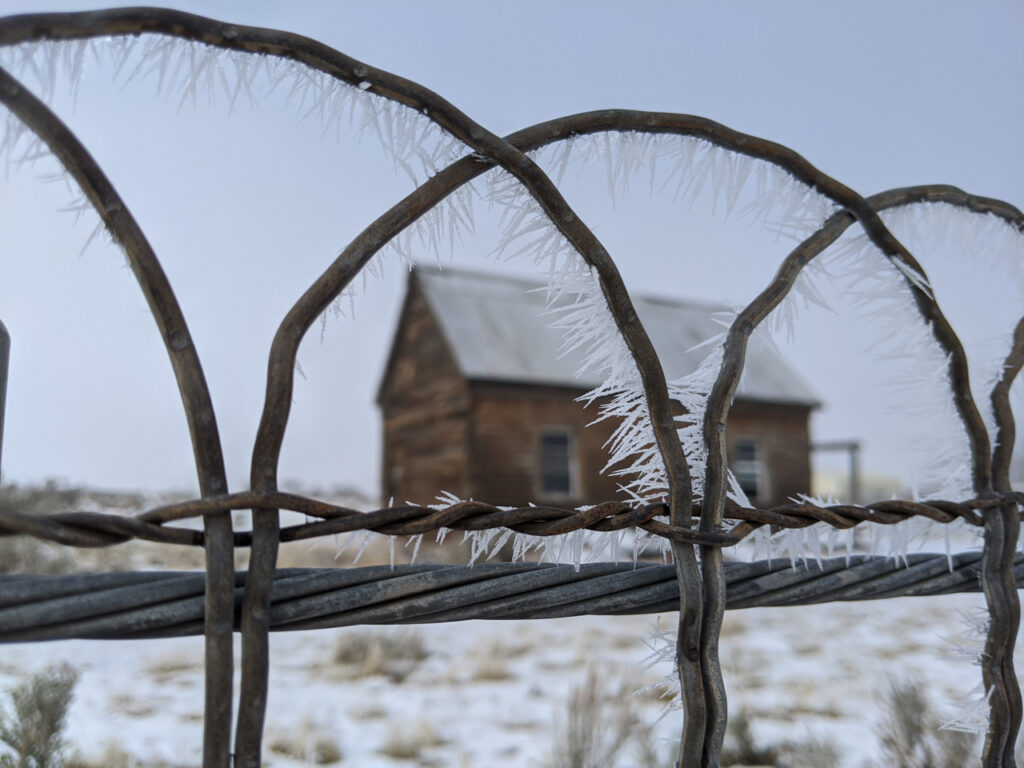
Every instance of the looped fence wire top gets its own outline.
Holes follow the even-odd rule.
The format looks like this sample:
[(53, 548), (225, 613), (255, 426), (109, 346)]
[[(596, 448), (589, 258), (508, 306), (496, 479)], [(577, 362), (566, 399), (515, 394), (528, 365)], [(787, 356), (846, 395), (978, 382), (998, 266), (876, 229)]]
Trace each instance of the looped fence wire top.
[[(121, 606), (134, 617), (136, 633), (205, 631), (207, 642), (204, 768), (258, 768), (268, 698), (269, 629), (370, 619), (427, 620), (432, 616), (501, 618), (500, 601), (509, 598), (533, 617), (565, 611), (569, 593), (587, 591), (590, 608), (609, 597), (595, 587), (600, 583), (624, 594), (660, 573), (651, 568), (567, 571), (532, 567), (487, 570), (422, 568), (389, 576), (375, 570), (281, 575), (275, 571), (279, 542), (357, 530), (416, 536), (444, 528), (473, 531), (501, 528), (546, 537), (579, 530), (616, 531), (634, 526), (670, 540), (675, 563), (674, 602), (680, 613), (677, 663), (685, 709), (679, 768), (717, 766), (725, 730), (726, 694), (716, 651), (725, 607), (769, 593), (788, 604), (870, 593), (891, 577), (882, 562), (853, 560), (803, 569), (817, 585), (811, 592), (768, 564), (753, 564), (765, 582), (733, 584), (737, 569), (723, 563), (722, 551), (760, 527), (802, 528), (819, 523), (846, 529), (867, 522), (894, 524), (913, 516), (985, 527), (982, 559), (965, 566), (969, 582), (980, 572), (991, 619), (982, 664), (991, 718), (984, 759), (989, 768), (1012, 766), (1014, 739), (1023, 714), (1012, 651), (1019, 622), (1017, 538), (1022, 497), (1010, 488), (1008, 471), (1015, 429), (1008, 391), (1024, 363), (1024, 318), (990, 396), (997, 429), (990, 437), (971, 391), (966, 351), (929, 288), (927, 273), (879, 216), (884, 210), (925, 202), (942, 202), (998, 218), (1024, 232), (1024, 215), (1013, 206), (941, 185), (893, 190), (866, 198), (819, 170), (793, 150), (697, 116), (610, 109), (558, 118), (501, 138), (420, 84), (372, 67), (316, 41), (277, 30), (246, 27), (161, 8), (124, 8), (98, 12), (26, 15), (0, 21), (0, 45), (155, 33), (245, 55), (275, 57), (414, 113), (465, 144), (466, 156), (441, 170), (379, 217), (348, 245), (287, 313), (271, 345), (265, 405), (252, 453), (251, 492), (230, 495), (210, 393), (187, 324), (154, 250), (110, 180), (67, 125), (14, 76), (0, 68), (0, 102), (59, 159), (125, 253), (152, 310), (175, 371), (192, 438), (202, 499), (159, 508), (134, 517), (75, 512), (33, 517), (13, 511), (0, 512), (0, 535), (24, 534), (75, 546), (106, 546), (134, 538), (206, 547), (206, 575), (129, 575), (128, 581), (74, 582), (69, 593), (32, 593), (58, 584), (35, 577), (5, 578), (0, 596), (30, 595), (0, 609), (15, 634), (39, 638), (74, 627), (85, 636), (114, 636)], [(653, 446), (664, 465), (667, 504), (605, 504), (573, 511), (543, 506), (505, 509), (473, 501), (443, 507), (399, 506), (364, 513), (277, 491), (278, 461), (289, 416), (299, 344), (313, 323), (379, 250), (463, 185), (497, 167), (517, 182), (594, 274), (616, 329), (638, 370)], [(953, 405), (966, 431), (974, 501), (888, 501), (864, 506), (799, 503), (763, 510), (732, 507), (726, 500), (727, 467), (724, 426), (743, 367), (748, 336), (784, 299), (805, 267), (855, 222), (898, 274), (945, 360)], [(527, 152), (580, 135), (631, 131), (684, 137), (773, 165), (833, 206), (835, 213), (785, 258), (771, 284), (743, 310), (727, 333), (719, 375), (707, 397), (703, 437), (707, 448), (701, 509), (694, 507), (693, 483), (663, 369), (609, 252)], [(230, 735), (233, 671), (232, 626), (242, 630), (242, 674), (234, 754)], [(899, 572), (911, 580), (929, 568), (941, 582), (962, 562), (934, 556)], [(230, 511), (253, 509), (253, 531), (233, 532)], [(233, 571), (235, 546), (251, 546), (250, 567), (244, 578)], [(314, 522), (279, 528), (282, 508), (319, 518)], [(188, 530), (168, 523), (202, 516), (205, 531)], [(6, 365), (0, 353), (0, 435)], [(342, 599), (332, 592), (343, 583), (354, 590)], [(533, 584), (529, 596), (513, 594), (524, 584)], [(487, 575), (486, 596), (474, 585)], [(454, 590), (438, 594), (424, 584)]]

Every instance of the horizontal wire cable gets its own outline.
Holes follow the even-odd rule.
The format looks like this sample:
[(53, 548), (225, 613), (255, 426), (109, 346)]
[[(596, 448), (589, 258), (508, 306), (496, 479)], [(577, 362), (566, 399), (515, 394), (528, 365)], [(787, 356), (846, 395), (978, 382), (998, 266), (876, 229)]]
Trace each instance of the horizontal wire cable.
[[(428, 565), (375, 566), (346, 569), (297, 568), (276, 570), (271, 599), (270, 628), (279, 631), (349, 626), (436, 623), (480, 619), (502, 620), (655, 613), (678, 610), (678, 592), (674, 565), (625, 562), (584, 564), (580, 566), (528, 563), (493, 563), (470, 566)], [(205, 579), (203, 572), (129, 572), (98, 574), (0, 576), (0, 643), (78, 638), (125, 639), (202, 635)], [(862, 555), (818, 560), (781, 558), (725, 565), (728, 609), (800, 605), (980, 591), (980, 551), (951, 554), (915, 554), (897, 558)], [(235, 617), (236, 629), (247, 574), (241, 570), (235, 574)], [(1017, 553), (1013, 573), (1018, 586), (1024, 586), (1024, 554)]]

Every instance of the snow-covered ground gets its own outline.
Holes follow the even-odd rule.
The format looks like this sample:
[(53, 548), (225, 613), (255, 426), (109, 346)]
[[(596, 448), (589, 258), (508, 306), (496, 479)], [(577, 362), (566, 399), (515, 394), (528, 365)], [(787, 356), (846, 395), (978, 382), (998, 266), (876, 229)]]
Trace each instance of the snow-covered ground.
[[(342, 754), (342, 766), (544, 766), (564, 731), (569, 694), (594, 669), (606, 692), (637, 690), (670, 670), (643, 668), (653, 617), (583, 617), (550, 621), (477, 622), (404, 628), (367, 628), (274, 634), (272, 640), (271, 693), (264, 755), (265, 765), (282, 768), (312, 764), (316, 741), (332, 742)], [(827, 736), (839, 746), (845, 767), (878, 758), (876, 728), (883, 713), (881, 702), (892, 678), (920, 680), (940, 713), (955, 714), (949, 703), (965, 697), (980, 681), (977, 667), (950, 659), (962, 612), (970, 612), (982, 603), (978, 594), (794, 608), (754, 609), (729, 613), (723, 634), (722, 653), (732, 711), (746, 710), (759, 742)], [(191, 638), (124, 642), (73, 641), (5, 646), (0, 664), (0, 691), (51, 664), (66, 660), (81, 673), (67, 727), (69, 740), (95, 761), (113, 743), (144, 765), (198, 766), (202, 723), (202, 639)], [(338, 643), (366, 633), (417, 633), (427, 656), (419, 663), (346, 665), (333, 661)], [(679, 711), (658, 719), (663, 704), (651, 693), (627, 699), (642, 723), (653, 726), (657, 738), (675, 739), (682, 723)], [(628, 750), (619, 765), (638, 765)], [(661, 627), (672, 627), (673, 615), (664, 615)]]
[[(399, 766), (519, 766), (544, 768), (565, 739), (571, 694), (594, 675), (600, 692), (615, 700), (598, 731), (609, 738), (607, 723), (633, 719), (632, 741), (613, 765), (641, 768), (665, 764), (682, 726), (681, 711), (665, 712), (660, 687), (631, 695), (672, 672), (667, 663), (646, 667), (657, 619), (662, 630), (674, 630), (675, 614), (659, 616), (599, 617), (536, 621), (480, 622), (384, 628), (369, 627), (272, 634), (271, 686), (263, 763), (274, 768), (293, 768), (340, 755), (340, 765), (392, 768)], [(983, 607), (981, 594), (729, 611), (722, 634), (721, 652), (732, 715), (746, 713), (759, 746), (824, 737), (836, 744), (845, 768), (881, 765), (877, 729), (885, 714), (884, 699), (892, 681), (918, 681), (942, 719), (954, 719), (980, 682), (980, 669), (955, 657), (965, 618)], [(67, 728), (68, 741), (95, 766), (199, 766), (203, 708), (203, 640), (194, 638), (140, 641), (77, 641), (8, 645), (0, 648), (0, 707), (12, 687), (50, 666), (66, 661), (80, 673)], [(93, 562), (90, 552), (74, 552), (79, 566), (95, 568), (201, 568), (202, 552), (134, 542), (107, 550), (106, 561)], [(336, 561), (336, 544), (331, 539), (283, 546), (279, 565), (350, 565), (353, 552)], [(361, 564), (387, 561), (391, 554), (387, 538), (374, 541)], [(977, 547), (976, 531), (956, 529), (953, 549)], [(382, 645), (390, 638), (408, 659), (390, 660)], [(642, 760), (636, 748), (642, 742), (655, 744), (658, 758)], [(139, 497), (125, 507), (129, 513), (156, 501)], [(86, 500), (99, 508), (115, 509), (108, 499)], [(944, 551), (942, 535), (923, 548)], [(337, 498), (337, 502), (358, 506), (366, 500)], [(399, 546), (395, 556), (406, 561), (410, 551)], [(337, 661), (338, 648), (347, 648), (347, 660)], [(884, 538), (870, 549), (885, 553)], [(909, 540), (906, 534), (892, 536), (896, 544)]]

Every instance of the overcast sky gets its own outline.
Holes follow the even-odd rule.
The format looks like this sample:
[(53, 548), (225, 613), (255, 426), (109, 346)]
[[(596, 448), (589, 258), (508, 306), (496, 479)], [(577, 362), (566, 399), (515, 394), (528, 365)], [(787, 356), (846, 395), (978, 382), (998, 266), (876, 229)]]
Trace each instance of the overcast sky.
[[(820, 168), (865, 196), (892, 187), (941, 181), (1024, 206), (1024, 6), (1018, 3), (933, 2), (588, 2), (178, 2), (171, 6), (231, 21), (298, 32), (429, 87), (499, 135), (560, 115), (612, 106), (698, 114), (794, 148)], [(246, 486), (251, 445), (261, 411), (269, 340), (285, 312), (353, 236), (412, 187), (369, 135), (325, 133), (275, 91), (257, 104), (181, 103), (179, 94), (157, 95), (157, 78), (143, 75), (127, 85), (106, 66), (90, 61), (75, 105), (62, 86), (50, 102), (99, 160), (152, 242), (185, 310), (213, 395), (233, 490)], [(64, 211), (76, 193), (42, 178), (55, 168), (45, 162), (11, 169), (0, 185), (0, 316), (11, 332), (13, 345), (3, 455), (3, 480), (26, 483), (48, 477), (105, 488), (196, 488), (188, 435), (171, 368), (144, 301), (119, 252), (98, 238), (82, 251), (97, 219)], [(383, 279), (372, 278), (344, 317), (331, 317), (305, 341), (280, 476), (312, 487), (350, 485), (376, 495), (379, 475), (379, 416), (373, 401), (405, 282), (401, 261), (385, 255)], [(632, 291), (744, 304), (762, 287), (791, 244), (710, 212), (705, 200), (687, 212), (679, 201), (652, 199), (643, 186), (611, 207), (604, 183), (588, 172), (569, 176), (565, 193), (615, 256)], [(919, 417), (904, 418), (885, 385), (885, 365), (864, 352), (872, 340), (854, 324), (811, 309), (787, 351), (826, 404), (812, 423), (816, 440), (861, 438), (870, 471), (895, 472), (903, 451), (893, 433), (928, 434)], [(953, 248), (917, 254), (966, 341), (984, 346), (1024, 309), (1024, 299), (991, 263), (978, 264)], [(495, 243), (483, 206), (478, 236), (458, 247), (455, 262), (516, 273), (530, 272), (530, 264), (494, 264), (482, 257)], [(3, 2), (0, 13), (92, 9), (95, 3)]]

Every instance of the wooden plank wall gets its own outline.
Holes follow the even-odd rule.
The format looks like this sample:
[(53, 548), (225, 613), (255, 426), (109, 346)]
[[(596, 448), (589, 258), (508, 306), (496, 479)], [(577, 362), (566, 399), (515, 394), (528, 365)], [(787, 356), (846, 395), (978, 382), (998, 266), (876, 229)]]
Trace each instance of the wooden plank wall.
[(445, 490), (468, 497), (467, 472), (469, 457), (468, 419), (470, 408), (469, 386), (462, 376), (420, 289), (412, 279), (400, 320), (394, 345), (379, 398), (383, 424), (382, 501), (432, 503), (439, 491)]
[[(531, 502), (573, 506), (600, 501), (626, 498), (617, 488), (616, 479), (598, 474), (609, 458), (603, 446), (615, 428), (612, 422), (603, 422), (587, 427), (599, 415), (596, 407), (586, 408), (573, 400), (583, 391), (568, 388), (527, 386), (513, 384), (474, 382), (471, 427), (473, 460), (470, 469), (470, 488), (474, 497), (505, 505), (523, 505)], [(544, 427), (567, 428), (574, 437), (574, 493), (569, 496), (543, 496), (540, 485), (540, 454), (541, 434)]]

